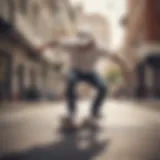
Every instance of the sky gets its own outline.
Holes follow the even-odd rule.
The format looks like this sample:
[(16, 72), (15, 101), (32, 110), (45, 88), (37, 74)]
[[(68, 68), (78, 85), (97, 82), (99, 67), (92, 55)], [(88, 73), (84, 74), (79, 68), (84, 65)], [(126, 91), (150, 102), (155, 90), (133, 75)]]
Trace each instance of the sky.
[(77, 4), (78, 3), (83, 4), (84, 8), (87, 14), (88, 13), (98, 13), (104, 15), (109, 22), (111, 29), (111, 45), (110, 45), (112, 49), (119, 48), (120, 48), (121, 45), (123, 41), (123, 37), (124, 33), (122, 28), (120, 27), (119, 23), (120, 17), (124, 15), (126, 11), (125, 6), (126, 0), (70, 0), (73, 4)]

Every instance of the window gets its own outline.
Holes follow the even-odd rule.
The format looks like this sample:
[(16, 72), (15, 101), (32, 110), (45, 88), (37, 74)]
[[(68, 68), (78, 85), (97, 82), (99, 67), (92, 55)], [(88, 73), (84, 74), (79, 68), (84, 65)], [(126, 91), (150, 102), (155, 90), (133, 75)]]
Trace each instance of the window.
[(20, 6), (21, 11), (24, 13), (28, 12), (27, 11), (27, 4), (28, 0), (19, 0)]

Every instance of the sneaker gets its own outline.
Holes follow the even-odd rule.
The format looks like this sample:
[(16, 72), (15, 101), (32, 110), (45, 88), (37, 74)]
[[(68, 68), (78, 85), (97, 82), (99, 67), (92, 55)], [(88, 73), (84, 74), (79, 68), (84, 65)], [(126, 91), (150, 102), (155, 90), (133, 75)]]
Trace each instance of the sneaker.
[(104, 117), (103, 116), (103, 115), (99, 113), (94, 113), (91, 115), (92, 119), (94, 119), (98, 120)]
[(69, 130), (76, 130), (77, 128), (77, 126), (74, 122), (72, 118), (71, 118), (66, 117), (62, 119), (62, 128), (66, 130), (66, 129)]
[(82, 124), (82, 127), (85, 128), (96, 128), (98, 125), (97, 121), (95, 121), (97, 120), (92, 117), (85, 119)]

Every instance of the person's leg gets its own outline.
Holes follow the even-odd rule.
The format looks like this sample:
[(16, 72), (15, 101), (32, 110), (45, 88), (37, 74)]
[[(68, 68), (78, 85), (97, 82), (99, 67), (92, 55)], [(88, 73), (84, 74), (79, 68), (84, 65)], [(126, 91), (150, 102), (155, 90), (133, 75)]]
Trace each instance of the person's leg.
[(78, 77), (76, 72), (74, 71), (70, 71), (68, 75), (67, 87), (66, 92), (67, 105), (70, 118), (74, 117), (76, 107), (75, 104), (76, 106), (75, 102), (76, 100), (75, 87), (78, 80)]
[(97, 91), (97, 94), (93, 103), (92, 109), (91, 112), (92, 115), (91, 116), (95, 117), (99, 116), (99, 111), (103, 101), (106, 95), (107, 88), (104, 81), (102, 80), (100, 76), (99, 76), (95, 73), (91, 73), (93, 74), (90, 74), (87, 80), (87, 81), (95, 87)]

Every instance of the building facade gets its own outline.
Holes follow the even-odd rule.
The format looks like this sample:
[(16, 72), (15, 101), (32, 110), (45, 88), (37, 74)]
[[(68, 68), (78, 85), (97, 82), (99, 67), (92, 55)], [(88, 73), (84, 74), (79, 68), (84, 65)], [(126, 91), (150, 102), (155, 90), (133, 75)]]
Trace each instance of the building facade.
[(23, 99), (25, 89), (34, 86), (39, 90), (43, 92), (59, 92), (57, 88), (56, 89), (57, 84), (60, 85), (61, 81), (64, 81), (63, 71), (64, 63), (61, 58), (55, 59), (53, 55), (53, 51), (42, 53), (44, 54), (37, 53), (35, 48), (61, 36), (66, 36), (71, 34), (74, 30), (75, 24), (74, 20), (72, 7), (69, 1), (61, 0), (51, 1), (53, 0), (45, 0), (41, 1), (31, 0), (1, 0), (0, 5), (0, 35), (1, 33), (0, 42), (0, 95), (1, 99)]
[(152, 2), (148, 0), (144, 0), (140, 1), (136, 0), (134, 1), (131, 0), (127, 0), (127, 8), (128, 12), (127, 16), (126, 16), (128, 20), (127, 19), (126, 36), (126, 41), (125, 45), (126, 45), (130, 47), (134, 47), (136, 44), (148, 41), (151, 42), (155, 41), (155, 42), (159, 41), (160, 35), (159, 27), (160, 21), (159, 23), (160, 9), (160, 4), (158, 0), (153, 0)]
[[(147, 61), (148, 57), (152, 57), (152, 59), (155, 55), (157, 56), (156, 60), (159, 56), (160, 50), (160, 46), (158, 50), (160, 36), (160, 32), (159, 27), (160, 23), (159, 19), (160, 15), (160, 4), (158, 0), (152, 0), (154, 1), (146, 0), (139, 1), (137, 0), (133, 1), (131, 0), (127, 0), (127, 7), (128, 13), (125, 20), (126, 24), (125, 26), (126, 32), (126, 37), (124, 45), (125, 50), (124, 51), (125, 56), (127, 56), (127, 59), (132, 67), (137, 69), (138, 66), (137, 66), (141, 58), (139, 57), (143, 57), (144, 60)], [(154, 63), (153, 65), (147, 64), (146, 65), (145, 69), (145, 73), (141, 71), (138, 71), (139, 75), (137, 80), (137, 71), (135, 70), (133, 71), (132, 75), (133, 87), (134, 88), (138, 87), (139, 85), (138, 90), (144, 90), (145, 95), (152, 95), (154, 88), (160, 88), (158, 84), (157, 83), (159, 80), (159, 76), (156, 75), (160, 75), (159, 71), (153, 67)], [(138, 70), (143, 70), (144, 66), (143, 66)]]

